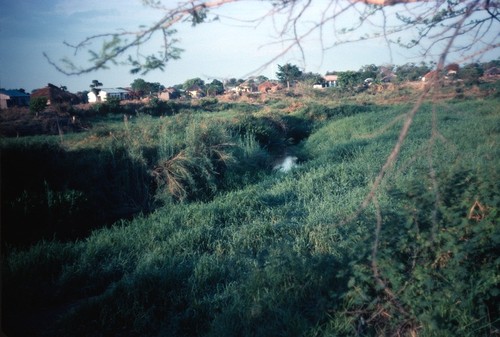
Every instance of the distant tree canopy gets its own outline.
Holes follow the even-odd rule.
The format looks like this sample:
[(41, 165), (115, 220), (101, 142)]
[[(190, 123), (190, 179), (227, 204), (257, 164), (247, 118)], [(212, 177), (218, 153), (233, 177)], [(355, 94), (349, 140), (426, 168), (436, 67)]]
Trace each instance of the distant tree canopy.
[(226, 83), (227, 86), (231, 87), (235, 87), (244, 82), (244, 80), (242, 79), (230, 78)]
[(322, 84), (324, 81), (323, 77), (321, 74), (309, 72), (307, 73), (303, 73), (301, 77), (301, 81), (305, 82), (307, 84), (311, 85), (318, 84)]
[(339, 87), (346, 88), (350, 89), (358, 86), (363, 83), (363, 82), (365, 78), (362, 72), (350, 71), (345, 71), (343, 72), (339, 72), (338, 77), (338, 83)]
[(256, 77), (255, 80), (257, 83), (261, 83), (266, 81), (270, 79), (269, 78), (265, 76), (261, 75), (260, 75)]
[(278, 65), (278, 70), (276, 73), (276, 75), (279, 81), (284, 84), (289, 88), (290, 88), (290, 84), (302, 78), (302, 71), (295, 65), (293, 65), (289, 63), (288, 63), (284, 65)]
[(414, 63), (407, 63), (403, 65), (396, 67), (396, 73), (399, 81), (414, 81), (419, 80), (422, 76), (430, 71), (432, 68), (423, 62), (418, 65)]
[(475, 84), (479, 83), (479, 79), (484, 73), (483, 67), (478, 63), (470, 63), (461, 68), (458, 75), (460, 79), (461, 79), (467, 84)]
[(148, 95), (159, 92), (165, 88), (164, 86), (157, 82), (154, 83), (148, 82), (142, 79), (138, 78), (139, 79), (135, 79), (133, 83), (131, 83), (131, 87), (133, 91), (137, 93), (139, 96)]
[(366, 65), (361, 68), (359, 72), (361, 73), (360, 76), (364, 79), (370, 78), (375, 79), (378, 77), (380, 72), (379, 67), (373, 64), (369, 64), (371, 65)]
[(200, 78), (191, 78), (193, 79), (189, 79), (184, 82), (183, 87), (184, 90), (188, 90), (192, 88), (197, 86), (199, 88), (203, 90), (205, 89), (205, 82)]
[(211, 83), (206, 86), (207, 95), (210, 96), (220, 95), (220, 94), (224, 93), (224, 86), (222, 82), (216, 79), (214, 79)]

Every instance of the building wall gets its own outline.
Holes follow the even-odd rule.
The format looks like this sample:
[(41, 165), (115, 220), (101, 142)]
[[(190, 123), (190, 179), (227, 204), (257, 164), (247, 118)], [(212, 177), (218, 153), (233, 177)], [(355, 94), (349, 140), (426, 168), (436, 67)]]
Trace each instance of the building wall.
[(88, 102), (91, 103), (95, 103), (99, 101), (100, 101), (100, 97), (96, 96), (94, 92), (89, 92), (87, 95), (88, 98)]
[(29, 95), (10, 95), (7, 93), (0, 93), (0, 109), (6, 109), (10, 107), (17, 106), (21, 107), (25, 106), (29, 106), (29, 103), (30, 99)]
[(7, 102), (10, 97), (4, 94), (0, 94), (0, 109), (6, 109), (8, 106)]

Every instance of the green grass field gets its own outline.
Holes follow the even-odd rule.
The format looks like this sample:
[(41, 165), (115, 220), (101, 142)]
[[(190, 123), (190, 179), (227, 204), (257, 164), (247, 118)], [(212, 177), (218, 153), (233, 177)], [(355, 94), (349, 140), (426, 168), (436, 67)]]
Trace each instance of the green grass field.
[[(2, 140), (2, 149), (11, 158), (23, 158), (23, 150), (31, 160), (24, 174), (40, 170), (33, 178), (22, 179), (9, 190), (12, 221), (35, 218), (43, 211), (45, 229), (26, 243), (19, 233), (7, 233), (22, 244), (4, 244), (2, 270), (2, 303), (3, 329), (8, 336), (388, 336), (497, 336), (500, 332), (500, 233), (498, 212), (500, 205), (500, 102), (498, 97), (461, 99), (426, 100), (419, 109), (397, 159), (389, 167), (375, 190), (372, 186), (397, 141), (402, 126), (414, 103), (386, 104), (356, 97), (336, 102), (325, 95), (319, 98), (288, 98), (255, 106), (231, 104), (218, 111), (195, 110), (164, 117), (139, 116), (124, 122), (120, 116), (96, 123), (90, 131), (67, 136)], [(297, 156), (299, 165), (287, 173), (272, 171), (272, 159), (284, 152)], [(53, 239), (47, 234), (52, 229), (65, 229)], [(36, 210), (25, 210), (36, 201), (40, 204)], [(108, 224), (124, 214), (132, 217)], [(115, 215), (101, 214), (105, 208)], [(95, 222), (109, 225), (96, 228)]]

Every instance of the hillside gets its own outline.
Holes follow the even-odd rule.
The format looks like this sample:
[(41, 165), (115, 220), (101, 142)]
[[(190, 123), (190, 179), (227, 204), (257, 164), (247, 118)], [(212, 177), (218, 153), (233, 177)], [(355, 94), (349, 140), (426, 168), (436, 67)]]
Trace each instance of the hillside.
[[(3, 158), (13, 159), (2, 173), (16, 176), (15, 182), (2, 188), (2, 209), (9, 198), (9, 229), (1, 228), (12, 242), (2, 242), (2, 328), (8, 336), (429, 336), (496, 336), (500, 334), (500, 232), (498, 224), (500, 201), (500, 101), (495, 84), (474, 90), (431, 93), (418, 108), (398, 157), (385, 166), (422, 91), (406, 88), (338, 97), (327, 91), (268, 97), (257, 101), (242, 102), (200, 101), (191, 106), (172, 106), (160, 117), (152, 114), (94, 116), (86, 120), (91, 129), (78, 133), (53, 136), (2, 139)], [(295, 155), (298, 165), (287, 172), (272, 170), (277, 158)], [(30, 224), (21, 229), (12, 227), (20, 218)]]

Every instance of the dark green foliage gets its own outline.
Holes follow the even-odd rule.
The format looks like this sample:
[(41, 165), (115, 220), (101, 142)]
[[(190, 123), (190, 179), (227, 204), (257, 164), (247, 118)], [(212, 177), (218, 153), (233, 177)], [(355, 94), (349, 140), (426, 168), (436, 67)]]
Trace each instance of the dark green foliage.
[(2, 147), (2, 240), (11, 244), (23, 244), (32, 243), (41, 238), (51, 239), (54, 235), (59, 239), (73, 239), (87, 234), (93, 228), (107, 224), (142, 210), (147, 210), (150, 197), (149, 192), (150, 178), (143, 167), (138, 163), (133, 162), (124, 148), (116, 148), (113, 152), (96, 150), (67, 151), (56, 142), (31, 143), (27, 142)]
[(159, 92), (164, 89), (164, 86), (157, 82), (154, 83), (148, 82), (142, 79), (138, 78), (139, 79), (135, 79), (131, 85), (132, 90), (140, 97), (157, 94)]
[(121, 110), (120, 99), (116, 97), (109, 97), (106, 102), (105, 104), (106, 104), (108, 108), (110, 113), (121, 113)]
[(212, 96), (219, 95), (224, 93), (224, 86), (222, 82), (216, 79), (214, 79), (211, 83), (206, 86), (207, 94), (208, 96)]
[(48, 99), (45, 97), (35, 97), (30, 99), (30, 103), (29, 107), (31, 112), (37, 114), (45, 110), (47, 106)]
[(189, 79), (184, 82), (183, 87), (184, 90), (189, 90), (194, 87), (195, 87), (199, 88), (203, 90), (205, 87), (205, 83), (202, 79), (198, 78), (191, 78), (193, 79)]
[(176, 114), (180, 111), (180, 104), (173, 101), (164, 101), (156, 97), (152, 97), (147, 104), (148, 105), (141, 106), (138, 110), (139, 113), (145, 114), (153, 116), (168, 116)]
[(225, 170), (229, 162), (232, 161), (231, 149), (235, 144), (230, 143), (228, 136), (220, 126), (213, 124), (201, 124), (200, 126), (193, 124), (186, 126), (185, 144), (180, 144), (179, 149), (171, 148), (169, 153), (161, 154), (153, 173), (161, 193), (167, 189), (169, 194), (178, 200), (201, 199), (205, 199), (212, 196), (217, 190), (218, 183), (217, 182), (218, 178), (223, 176)]
[(480, 77), (484, 74), (484, 70), (480, 64), (476, 63), (472, 63), (466, 65), (460, 69), (457, 75), (457, 77), (463, 80), (465, 84), (470, 85), (474, 84), (478, 84)]
[[(4, 308), (16, 306), (12, 316), (4, 316), (9, 332), (50, 336), (353, 336), (494, 336), (499, 329), (500, 276), (498, 210), (500, 206), (498, 133), (498, 100), (491, 99), (425, 104), (420, 108), (400, 154), (373, 195), (377, 200), (361, 210), (360, 206), (395, 143), (409, 105), (385, 107), (351, 104), (308, 107), (294, 115), (234, 113), (227, 118), (215, 113), (180, 114), (160, 119), (144, 116), (136, 122), (128, 122), (124, 130), (111, 129), (118, 144), (126, 144), (123, 154), (112, 148), (116, 165), (111, 172), (118, 174), (122, 156), (147, 167), (161, 166), (160, 177), (165, 177), (165, 168), (184, 184), (187, 193), (183, 203), (166, 202), (152, 213), (106, 227), (75, 243), (41, 242), (25, 250), (8, 250), (2, 268)], [(300, 149), (309, 160), (287, 174), (265, 172), (262, 168), (270, 155), (260, 144), (290, 144), (291, 133), (302, 139)], [(45, 318), (42, 329), (28, 331), (27, 310)], [(59, 156), (70, 155), (58, 148)], [(81, 171), (91, 172), (91, 165)]]
[(254, 136), (261, 146), (271, 151), (275, 151), (284, 147), (287, 143), (286, 126), (279, 116), (275, 116), (256, 117), (252, 115), (245, 114), (240, 117), (236, 126), (238, 130), (242, 135), (249, 134)]
[(353, 89), (362, 85), (365, 78), (361, 72), (349, 71), (343, 71), (345, 72), (340, 72), (338, 75), (338, 87), (344, 90), (352, 91)]
[(113, 112), (110, 105), (106, 102), (101, 102), (103, 103), (96, 103), (91, 105), (91, 109), (95, 115), (105, 115)]
[(211, 112), (219, 110), (220, 111), (218, 107), (218, 100), (215, 98), (204, 98), (206, 99), (201, 99), (199, 103), (199, 107), (204, 111), (211, 111)]
[(309, 119), (320, 121), (329, 120), (333, 118), (341, 118), (355, 115), (359, 113), (364, 113), (372, 111), (376, 111), (381, 108), (376, 106), (370, 105), (345, 105), (331, 106), (333, 107), (313, 103), (304, 108), (303, 114)]
[(397, 67), (396, 72), (397, 77), (398, 81), (418, 81), (423, 76), (431, 70), (432, 68), (424, 63), (418, 65), (414, 63), (407, 63)]
[(302, 71), (295, 65), (293, 65), (289, 63), (288, 63), (284, 65), (278, 65), (278, 70), (276, 74), (278, 80), (289, 88), (290, 86), (294, 84), (295, 81), (299, 80), (302, 76)]

